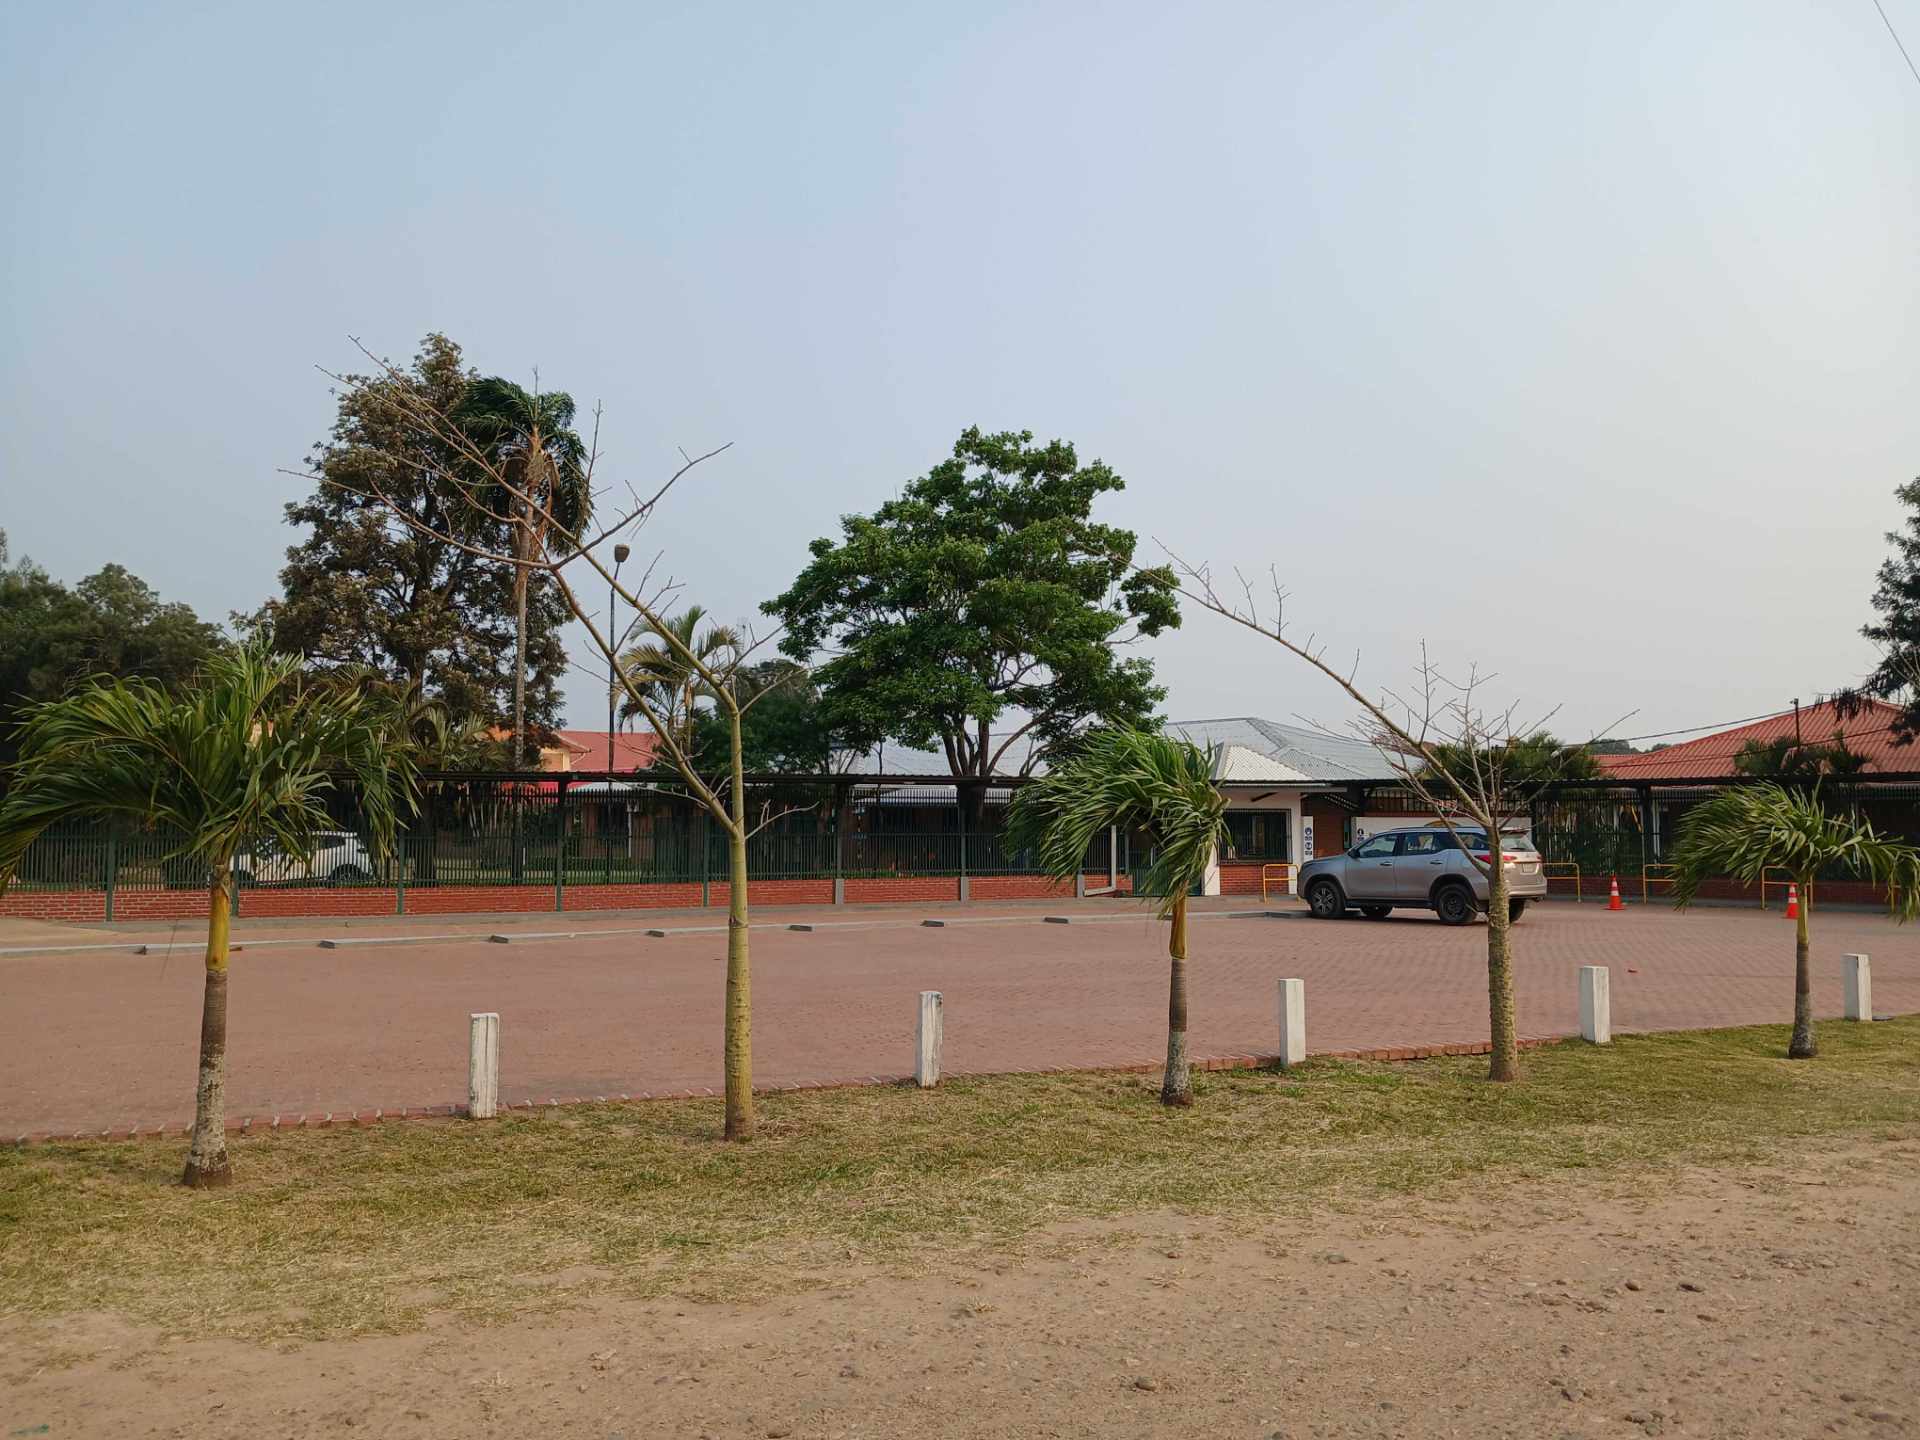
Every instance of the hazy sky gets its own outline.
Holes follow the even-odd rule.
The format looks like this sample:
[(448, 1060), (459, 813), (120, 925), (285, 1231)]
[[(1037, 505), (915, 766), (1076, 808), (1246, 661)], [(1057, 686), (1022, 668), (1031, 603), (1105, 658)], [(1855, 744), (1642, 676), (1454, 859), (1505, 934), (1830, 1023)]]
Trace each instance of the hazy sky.
[[(1575, 735), (1638, 707), (1626, 735), (1739, 718), (1857, 678), (1870, 664), (1861, 626), (1900, 483), (1920, 471), (1920, 94), (1869, 0), (1272, 5), (9, 5), (0, 17), (7, 323), (0, 335), (0, 523), (22, 551), (69, 581), (115, 560), (211, 616), (255, 606), (275, 588), (297, 467), (333, 411), (319, 366), (352, 367), (351, 335), (399, 358), (438, 328), (480, 365), (605, 402), (605, 475), (653, 481), (687, 448), (735, 442), (640, 538), (709, 609), (743, 617), (792, 578), (808, 540), (892, 494), (972, 424), (1065, 437), (1127, 478), (1103, 515), (1218, 566), (1279, 567), (1297, 615), (1380, 684), (1402, 682), (1424, 636), (1451, 666), (1476, 660)], [(1271, 646), (1196, 614), (1153, 649), (1174, 716), (1346, 717), (1331, 687)], [(602, 685), (570, 681), (572, 723), (595, 725)], [(1920, 41), (1920, 0), (1883, 0), (1911, 49)]]

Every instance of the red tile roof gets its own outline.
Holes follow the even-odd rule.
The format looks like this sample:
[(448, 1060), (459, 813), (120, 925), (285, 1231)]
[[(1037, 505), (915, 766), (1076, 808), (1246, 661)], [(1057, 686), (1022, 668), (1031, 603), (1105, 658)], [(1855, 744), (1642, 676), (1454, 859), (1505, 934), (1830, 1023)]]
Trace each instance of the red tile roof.
[[(605, 771), (608, 767), (608, 731), (567, 729), (554, 732), (567, 753), (567, 769), (575, 771)], [(652, 732), (616, 732), (613, 736), (613, 771), (631, 771), (649, 768), (658, 747), (658, 738)]]
[[(1706, 778), (1736, 774), (1733, 758), (1747, 741), (1765, 742), (1796, 735), (1796, 714), (1791, 710), (1768, 718), (1647, 753), (1596, 756), (1604, 774), (1627, 780), (1649, 780)], [(1866, 758), (1865, 773), (1899, 773), (1920, 771), (1920, 742), (1895, 747), (1891, 727), (1900, 707), (1870, 701), (1867, 710), (1843, 721), (1830, 701), (1801, 708), (1798, 714), (1798, 735), (1808, 744), (1831, 744), (1838, 729), (1848, 749)]]

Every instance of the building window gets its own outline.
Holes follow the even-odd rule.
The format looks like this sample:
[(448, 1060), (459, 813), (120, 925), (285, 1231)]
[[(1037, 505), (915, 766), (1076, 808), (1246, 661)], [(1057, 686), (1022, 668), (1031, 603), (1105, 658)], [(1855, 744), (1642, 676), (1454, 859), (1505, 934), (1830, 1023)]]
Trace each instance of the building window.
[(1228, 843), (1226, 859), (1233, 860), (1271, 862), (1290, 861), (1290, 812), (1285, 810), (1229, 812), (1227, 816)]

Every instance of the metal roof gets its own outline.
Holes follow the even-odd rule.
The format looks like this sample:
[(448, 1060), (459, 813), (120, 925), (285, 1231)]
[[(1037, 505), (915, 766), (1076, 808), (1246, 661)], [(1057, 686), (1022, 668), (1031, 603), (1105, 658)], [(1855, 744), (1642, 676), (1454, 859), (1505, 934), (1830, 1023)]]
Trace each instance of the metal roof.
[[(1306, 728), (1249, 717), (1166, 722), (1166, 732), (1217, 750), (1216, 779), (1228, 784), (1326, 785), (1360, 781), (1392, 781), (1399, 778), (1386, 754), (1365, 741), (1323, 734)], [(866, 752), (837, 751), (832, 770), (845, 778), (877, 776), (947, 780), (952, 776), (944, 751), (919, 749), (888, 743)], [(993, 778), (1017, 778), (1027, 764), (1033, 746), (1030, 737), (1022, 737), (1011, 744)], [(1028, 774), (1045, 774), (1045, 761), (1035, 760)]]
[(1784, 738), (1812, 745), (1830, 745), (1838, 735), (1850, 751), (1865, 757), (1864, 775), (1908, 772), (1920, 767), (1920, 744), (1896, 745), (1895, 722), (1902, 712), (1900, 707), (1870, 700), (1865, 712), (1843, 720), (1831, 701), (1815, 704), (1719, 732), (1644, 753), (1596, 756), (1606, 777), (1623, 781), (1711, 778), (1735, 775), (1734, 758), (1748, 742), (1766, 743)]

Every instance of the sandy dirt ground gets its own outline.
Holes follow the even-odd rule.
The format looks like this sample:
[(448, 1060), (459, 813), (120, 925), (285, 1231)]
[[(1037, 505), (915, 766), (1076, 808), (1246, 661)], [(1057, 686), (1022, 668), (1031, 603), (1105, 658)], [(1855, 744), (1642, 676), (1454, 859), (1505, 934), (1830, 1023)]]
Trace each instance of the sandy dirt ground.
[(1165, 1215), (1048, 1230), (1016, 1254), (932, 1255), (919, 1275), (866, 1274), (855, 1256), (843, 1283), (748, 1305), (613, 1299), (488, 1327), (446, 1317), (418, 1334), (280, 1346), (159, 1339), (96, 1316), (0, 1330), (0, 1435), (219, 1437), (795, 1437), (1306, 1437), (1903, 1436), (1920, 1434), (1920, 1133), (1817, 1147), (1771, 1166), (1555, 1180), (1271, 1221), (1238, 1223)]

